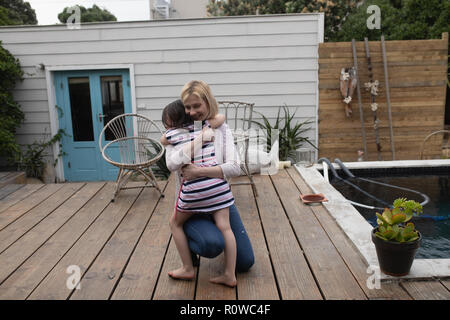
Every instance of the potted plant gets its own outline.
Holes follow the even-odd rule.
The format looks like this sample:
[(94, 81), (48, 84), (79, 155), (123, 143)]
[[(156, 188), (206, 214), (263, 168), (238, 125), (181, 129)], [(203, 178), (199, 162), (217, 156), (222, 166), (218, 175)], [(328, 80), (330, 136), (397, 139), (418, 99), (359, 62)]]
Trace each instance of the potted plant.
[[(279, 130), (279, 158), (283, 161), (295, 159), (295, 151), (306, 142), (316, 149), (318, 148), (309, 140), (305, 133), (312, 128), (306, 126), (314, 122), (308, 120), (301, 122), (295, 121), (294, 116), (295, 118), (296, 110), (292, 115), (287, 105), (279, 107), (278, 113), (273, 126), (265, 115), (257, 111), (253, 111), (262, 117), (263, 123), (253, 120), (251, 121), (260, 127), (258, 128), (265, 130), (267, 134), (267, 150), (270, 151), (272, 142), (272, 134), (273, 130)], [(284, 118), (279, 114), (283, 108), (284, 114)]]
[(393, 209), (386, 208), (382, 214), (376, 213), (378, 227), (374, 228), (372, 232), (372, 241), (374, 242), (381, 271), (388, 275), (395, 276), (403, 276), (408, 274), (412, 265), (416, 252), (419, 247), (422, 238), (420, 232), (416, 230), (414, 224), (410, 221), (414, 214), (418, 214), (422, 213), (422, 207), (418, 202), (404, 198), (398, 198), (393, 203)]

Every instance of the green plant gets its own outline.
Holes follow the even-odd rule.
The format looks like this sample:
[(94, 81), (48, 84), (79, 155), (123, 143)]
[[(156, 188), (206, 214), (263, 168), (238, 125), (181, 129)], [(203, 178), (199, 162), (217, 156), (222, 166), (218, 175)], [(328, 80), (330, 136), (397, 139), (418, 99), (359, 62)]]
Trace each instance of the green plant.
[[(18, 164), (20, 170), (25, 170), (27, 177), (34, 177), (42, 180), (45, 168), (45, 164), (44, 157), (49, 156), (45, 151), (47, 147), (49, 147), (58, 142), (62, 139), (62, 135), (66, 133), (61, 128), (49, 141), (45, 142), (38, 142), (36, 141), (29, 145), (26, 145), (25, 151), (19, 151), (17, 155), (16, 161)], [(56, 159), (53, 165), (56, 165), (57, 160)]]
[[(270, 122), (262, 113), (255, 111), (255, 112), (261, 115), (263, 120), (263, 124), (253, 120), (251, 121), (257, 125), (262, 129), (266, 130), (267, 146), (269, 151), (272, 143), (273, 130), (278, 130), (279, 137), (279, 156), (280, 160), (287, 160), (288, 157), (295, 158), (295, 151), (305, 143), (307, 143), (317, 149), (317, 148), (307, 137), (301, 136), (311, 128), (305, 126), (312, 123), (312, 121), (308, 121), (294, 123), (294, 118), (296, 111), (291, 115), (288, 107), (285, 105), (279, 107), (278, 113), (273, 126)], [(280, 112), (282, 108), (284, 112), (284, 116), (280, 118)]]
[[(154, 164), (151, 168), (156, 177), (159, 177), (165, 180), (167, 180), (170, 175), (170, 171), (167, 167), (165, 157), (165, 151), (166, 153), (165, 149), (164, 152), (160, 159)], [(159, 145), (151, 141), (150, 142), (154, 150), (154, 152), (150, 150), (147, 147), (146, 150), (147, 154), (152, 158), (156, 156), (160, 151), (161, 149)], [(148, 170), (143, 170), (146, 171)]]
[(0, 42), (0, 157), (5, 157), (8, 161), (13, 161), (20, 150), (19, 145), (15, 139), (15, 134), (16, 130), (20, 125), (24, 119), (24, 115), (20, 108), (19, 104), (14, 101), (12, 92), (17, 82), (23, 80), (23, 72), (21, 68), (19, 60), (14, 57), (10, 52), (2, 47)]
[(378, 238), (388, 241), (401, 242), (410, 242), (419, 238), (418, 232), (416, 231), (413, 223), (408, 221), (412, 218), (414, 214), (420, 214), (423, 210), (422, 206), (417, 202), (413, 200), (408, 200), (405, 198), (399, 198), (394, 201), (392, 210), (387, 208), (386, 208), (382, 214), (376, 213), (378, 226), (378, 231), (375, 233)]

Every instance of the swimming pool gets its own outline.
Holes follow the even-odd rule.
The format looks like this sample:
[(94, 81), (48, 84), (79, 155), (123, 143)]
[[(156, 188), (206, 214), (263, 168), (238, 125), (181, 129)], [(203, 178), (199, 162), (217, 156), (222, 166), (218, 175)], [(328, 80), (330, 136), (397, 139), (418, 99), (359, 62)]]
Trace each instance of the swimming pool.
[[(323, 193), (329, 201), (322, 204), (359, 251), (366, 262), (368, 266), (378, 267), (378, 263), (375, 248), (372, 242), (371, 237), (372, 226), (354, 206), (333, 186), (326, 180), (319, 170), (322, 170), (322, 164), (311, 167), (295, 166), (296, 169), (313, 191), (315, 193)], [(348, 162), (344, 164), (357, 176), (361, 173), (357, 170), (370, 169), (391, 170), (395, 168), (397, 173), (404, 171), (411, 172), (412, 167), (414, 172), (418, 172), (419, 168), (429, 168), (429, 171), (440, 171), (444, 167), (450, 167), (450, 160), (403, 160), (401, 161)], [(402, 278), (413, 278), (450, 277), (450, 258), (429, 258), (424, 258), (427, 254), (416, 257), (413, 264), (409, 275)], [(433, 234), (436, 221), (423, 221), (423, 225), (416, 224), (420, 231)], [(419, 176), (415, 183), (419, 185), (425, 184), (424, 179)], [(381, 279), (392, 279), (392, 277), (381, 273)], [(388, 178), (397, 178), (388, 173)], [(332, 165), (337, 169), (340, 168), (336, 165)], [(428, 172), (426, 175), (434, 174)]]
[[(450, 258), (450, 202), (449, 179), (450, 167), (432, 168), (423, 167), (404, 170), (399, 170), (395, 168), (387, 170), (383, 169), (365, 169), (351, 170), (356, 177), (365, 177), (369, 179), (391, 185), (412, 189), (428, 196), (430, 200), (423, 208), (423, 217), (412, 218), (417, 230), (422, 233), (422, 241), (421, 246), (417, 252), (416, 258), (433, 259)], [(350, 178), (349, 181), (370, 194), (390, 204), (397, 198), (403, 197), (420, 202), (425, 200), (418, 194), (393, 188), (383, 185), (372, 183), (358, 179)], [(331, 183), (347, 200), (375, 207), (384, 206), (380, 202), (367, 196), (350, 185), (334, 178)], [(377, 226), (375, 213), (382, 210), (355, 206), (358, 211), (372, 226)], [(341, 170), (336, 171), (341, 177), (345, 176)]]

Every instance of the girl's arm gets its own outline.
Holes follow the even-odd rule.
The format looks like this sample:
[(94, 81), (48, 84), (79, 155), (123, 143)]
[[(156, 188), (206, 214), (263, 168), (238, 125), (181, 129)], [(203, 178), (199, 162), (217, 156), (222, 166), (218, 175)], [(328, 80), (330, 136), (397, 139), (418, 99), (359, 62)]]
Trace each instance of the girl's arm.
[(211, 167), (198, 167), (194, 165), (187, 165), (182, 168), (182, 172), (185, 179), (190, 180), (201, 177), (220, 178), (228, 179), (232, 177), (241, 175), (241, 171), (234, 145), (234, 140), (231, 131), (226, 124), (225, 124), (218, 128), (217, 140), (215, 141), (216, 155), (221, 163), (217, 166)]
[(225, 121), (225, 115), (221, 114), (217, 114), (214, 118), (210, 119), (208, 119), (208, 121), (212, 128), (219, 128)]
[(166, 163), (167, 167), (170, 171), (174, 171), (179, 170), (183, 166), (191, 163), (191, 159), (202, 147), (203, 141), (212, 141), (214, 137), (214, 130), (206, 126), (202, 131), (194, 140), (189, 143), (182, 144), (174, 146), (175, 145), (170, 144), (166, 146)]

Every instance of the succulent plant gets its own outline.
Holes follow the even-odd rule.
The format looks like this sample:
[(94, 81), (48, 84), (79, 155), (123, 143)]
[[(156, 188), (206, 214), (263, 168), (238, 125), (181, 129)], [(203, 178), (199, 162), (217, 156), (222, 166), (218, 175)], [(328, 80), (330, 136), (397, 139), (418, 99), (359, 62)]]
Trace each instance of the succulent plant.
[(376, 212), (378, 227), (378, 231), (375, 233), (378, 238), (388, 241), (401, 242), (408, 242), (413, 241), (419, 238), (419, 234), (415, 229), (413, 222), (408, 222), (413, 216), (422, 213), (423, 209), (419, 203), (413, 200), (408, 200), (405, 198), (399, 198), (394, 201), (392, 209), (386, 208), (382, 214)]

